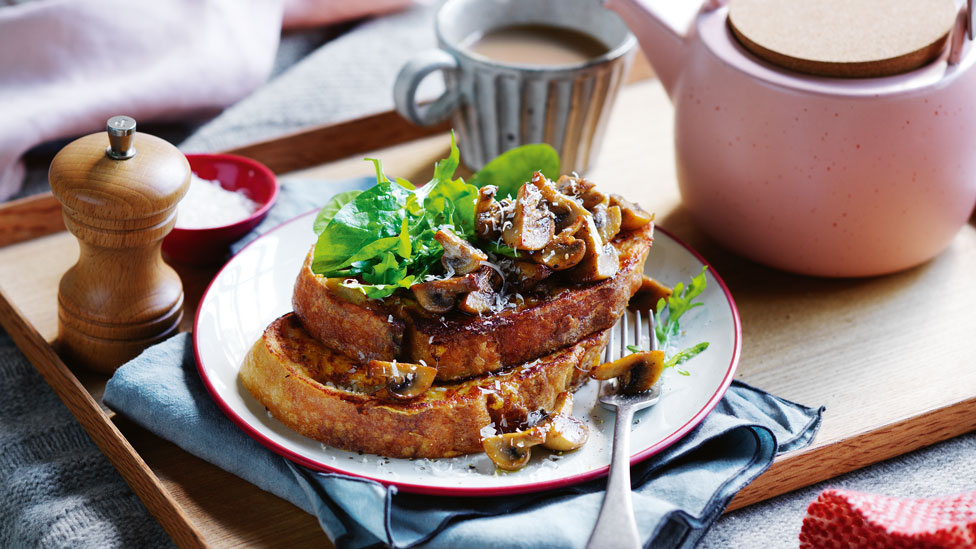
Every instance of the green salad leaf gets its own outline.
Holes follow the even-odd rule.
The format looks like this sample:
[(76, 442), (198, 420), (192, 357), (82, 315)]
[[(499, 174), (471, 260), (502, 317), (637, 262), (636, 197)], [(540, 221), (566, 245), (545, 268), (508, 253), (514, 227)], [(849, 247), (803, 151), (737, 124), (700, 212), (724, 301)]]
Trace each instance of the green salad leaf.
[(397, 178), (391, 181), (383, 172), (382, 163), (376, 159), (366, 159), (373, 162), (377, 179), (376, 185), (364, 191), (352, 191), (335, 196), (317, 215), (313, 228), (318, 235), (312, 258), (312, 271), (323, 276), (347, 278), (345, 285), (361, 289), (370, 298), (379, 299), (390, 295), (400, 288), (408, 288), (416, 281), (439, 272), (439, 262), (444, 248), (433, 238), (436, 232), (443, 229), (451, 231), (463, 238), (473, 239), (477, 188), (453, 176), (459, 164), (459, 153), (452, 134), (450, 155), (435, 165), (432, 180), (419, 189), (405, 179)]
[(496, 198), (514, 197), (523, 183), (530, 180), (532, 175), (537, 171), (541, 171), (547, 178), (554, 180), (559, 177), (560, 161), (558, 152), (551, 145), (541, 143), (524, 145), (510, 150), (503, 153), (491, 161), (471, 178), (470, 183), (480, 188), (486, 185), (495, 185), (499, 190)]
[(319, 212), (314, 220), (313, 229), (316, 235), (321, 234), (325, 228), (331, 221), (335, 215), (343, 206), (356, 198), (363, 191), (359, 190), (352, 190), (335, 195)]
[[(659, 300), (656, 307), (655, 320), (655, 335), (660, 348), (665, 350), (666, 356), (665, 368), (678, 366), (696, 356), (708, 348), (709, 342), (703, 342), (673, 354), (668, 352), (673, 339), (680, 334), (680, 320), (683, 315), (692, 309), (703, 305), (703, 303), (695, 300), (705, 290), (707, 283), (706, 274), (707, 266), (703, 266), (702, 271), (691, 279), (690, 283), (686, 286), (680, 282), (675, 285), (671, 296)], [(689, 375), (687, 371), (680, 369), (676, 370), (683, 375)]]

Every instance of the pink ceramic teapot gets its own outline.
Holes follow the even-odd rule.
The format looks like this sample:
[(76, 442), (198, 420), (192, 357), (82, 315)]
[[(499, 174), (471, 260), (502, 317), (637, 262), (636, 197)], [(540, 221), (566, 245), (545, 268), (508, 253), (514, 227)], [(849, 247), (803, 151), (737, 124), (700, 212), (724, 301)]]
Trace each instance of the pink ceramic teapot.
[(858, 78), (815, 76), (786, 69), (757, 57), (734, 37), (728, 21), (729, 7), (722, 1), (708, 1), (686, 28), (677, 28), (643, 0), (607, 0), (604, 5), (620, 14), (636, 36), (674, 104), (677, 175), (683, 203), (701, 228), (722, 244), (758, 262), (795, 272), (823, 276), (866, 276), (892, 272), (920, 264), (942, 251), (968, 220), (976, 200), (976, 57), (968, 31), (973, 26), (965, 6), (950, 14), (949, 35), (934, 59), (914, 70), (893, 76)]

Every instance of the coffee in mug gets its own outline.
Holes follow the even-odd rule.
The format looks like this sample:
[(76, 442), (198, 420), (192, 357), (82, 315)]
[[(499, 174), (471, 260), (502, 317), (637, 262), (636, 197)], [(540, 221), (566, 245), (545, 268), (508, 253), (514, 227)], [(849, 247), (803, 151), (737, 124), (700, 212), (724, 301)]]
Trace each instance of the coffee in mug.
[[(562, 172), (585, 172), (598, 152), (609, 113), (634, 55), (636, 40), (618, 16), (593, 0), (446, 0), (434, 18), (439, 49), (421, 52), (402, 68), (393, 87), (397, 112), (418, 125), (434, 125), (450, 117), (461, 151), (461, 161), (475, 171), (506, 150), (528, 143), (549, 143), (560, 153)], [(436, 70), (443, 73), (446, 92), (430, 104), (418, 105), (415, 94), (421, 81)]]
[(527, 24), (497, 28), (478, 35), (471, 36), (462, 44), (462, 48), (474, 54), (503, 63), (544, 67), (563, 65), (576, 65), (600, 57), (610, 50), (604, 43), (585, 33), (572, 29), (539, 24)]

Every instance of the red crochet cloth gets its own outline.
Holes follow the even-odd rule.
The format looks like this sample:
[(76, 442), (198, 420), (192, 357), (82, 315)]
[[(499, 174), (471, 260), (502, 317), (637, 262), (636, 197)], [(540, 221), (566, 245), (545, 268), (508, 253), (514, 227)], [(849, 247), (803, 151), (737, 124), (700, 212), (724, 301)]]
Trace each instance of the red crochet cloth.
[(938, 499), (902, 499), (843, 490), (826, 490), (809, 506), (799, 537), (801, 549), (838, 548), (976, 548), (976, 492)]

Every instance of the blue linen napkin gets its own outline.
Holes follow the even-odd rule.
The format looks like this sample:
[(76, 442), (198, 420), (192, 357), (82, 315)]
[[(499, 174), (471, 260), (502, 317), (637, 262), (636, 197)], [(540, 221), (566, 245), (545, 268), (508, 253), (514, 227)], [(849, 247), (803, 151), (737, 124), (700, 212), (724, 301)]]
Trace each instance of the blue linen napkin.
[[(163, 438), (317, 516), (323, 529), (337, 547), (411, 547), (421, 544), (431, 547), (575, 547), (585, 545), (602, 503), (605, 478), (537, 494), (475, 498), (464, 498), (407, 494), (373, 481), (336, 474), (315, 472), (292, 463), (258, 444), (223, 415), (198, 378), (190, 334), (180, 334), (151, 348), (118, 370), (108, 383), (104, 395), (105, 404)], [(776, 454), (806, 446), (816, 435), (823, 410), (792, 403), (735, 380), (726, 395), (699, 426), (666, 450), (631, 468), (634, 506), (641, 538), (654, 547), (691, 547), (722, 512), (735, 494), (769, 466)], [(301, 180), (283, 182), (279, 202), (257, 230), (259, 234), (294, 216), (323, 205), (332, 194), (371, 185), (371, 178), (326, 183)]]

